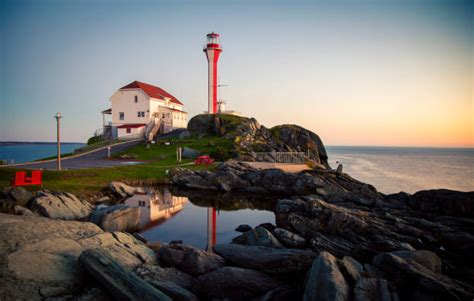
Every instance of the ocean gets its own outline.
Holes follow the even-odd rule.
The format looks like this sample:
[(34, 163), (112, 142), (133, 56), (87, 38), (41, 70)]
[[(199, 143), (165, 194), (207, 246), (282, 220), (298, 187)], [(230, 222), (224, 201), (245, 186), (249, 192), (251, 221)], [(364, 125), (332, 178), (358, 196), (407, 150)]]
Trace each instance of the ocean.
[(402, 191), (413, 193), (420, 190), (443, 188), (464, 191), (474, 191), (474, 148), (422, 148), (400, 147), (361, 147), (339, 146), (327, 146), (330, 165), (334, 168), (338, 167), (336, 162), (342, 163), (344, 172), (359, 180), (374, 185), (381, 193), (396, 193)]
[[(0, 142), (0, 160), (7, 160), (10, 164), (12, 160), (17, 163), (27, 162), (49, 157), (56, 156), (57, 149), (55, 148), (57, 147), (56, 143), (34, 143), (4, 142)], [(61, 143), (61, 154), (71, 153), (76, 149), (85, 145), (84, 143)]]

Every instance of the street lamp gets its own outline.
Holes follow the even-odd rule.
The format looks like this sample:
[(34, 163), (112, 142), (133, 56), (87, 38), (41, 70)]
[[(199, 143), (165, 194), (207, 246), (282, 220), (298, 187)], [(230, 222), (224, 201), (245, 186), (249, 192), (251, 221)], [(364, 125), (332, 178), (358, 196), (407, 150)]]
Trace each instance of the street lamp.
[(60, 113), (58, 111), (54, 117), (56, 119), (57, 123), (57, 170), (61, 170), (61, 160), (60, 141), (60, 120), (62, 117)]

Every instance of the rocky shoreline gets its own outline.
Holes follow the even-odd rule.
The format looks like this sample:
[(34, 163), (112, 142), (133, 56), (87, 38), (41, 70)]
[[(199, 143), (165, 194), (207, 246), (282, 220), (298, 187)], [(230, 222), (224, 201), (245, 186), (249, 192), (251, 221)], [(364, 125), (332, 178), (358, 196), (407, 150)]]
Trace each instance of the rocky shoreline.
[[(355, 180), (345, 174), (332, 171), (314, 170), (298, 174), (289, 174), (274, 170), (256, 170), (240, 162), (230, 161), (220, 165), (214, 172), (175, 170), (170, 178), (176, 186), (224, 192), (241, 191), (266, 194), (278, 193), (282, 196), (273, 209), (276, 224), (263, 224), (254, 228), (243, 224), (237, 229), (243, 233), (230, 244), (215, 246), (213, 252), (207, 252), (178, 242), (146, 244), (142, 238), (122, 231), (134, 232), (140, 215), (135, 208), (119, 204), (100, 210), (68, 193), (39, 192), (34, 196), (22, 188), (8, 189), (4, 192), (3, 208), (8, 207), (13, 214), (1, 214), (0, 222), (2, 263), (0, 296), (4, 299), (97, 300), (138, 298), (130, 282), (151, 294), (150, 300), (209, 300), (214, 299), (247, 300), (470, 300), (473, 296), (473, 262), (471, 258), (474, 248), (473, 192), (468, 193), (445, 190), (422, 191), (411, 195), (404, 193), (384, 196), (371, 186)], [(144, 190), (113, 181), (109, 186), (109, 195), (98, 202), (119, 202)], [(108, 266), (115, 266), (117, 277), (98, 277), (102, 273), (110, 273)], [(112, 263), (99, 266), (104, 260)]]

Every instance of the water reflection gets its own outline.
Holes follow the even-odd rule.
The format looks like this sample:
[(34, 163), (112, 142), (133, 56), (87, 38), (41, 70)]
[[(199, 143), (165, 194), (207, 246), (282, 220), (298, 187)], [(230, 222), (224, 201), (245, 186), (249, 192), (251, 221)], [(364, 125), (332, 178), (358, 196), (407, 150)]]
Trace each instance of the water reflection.
[(216, 243), (216, 209), (214, 208), (208, 208), (207, 211), (207, 243), (206, 250), (208, 251), (212, 251)]
[(185, 243), (204, 249), (211, 249), (217, 243), (227, 243), (238, 234), (234, 229), (239, 225), (244, 223), (254, 226), (266, 222), (274, 222), (273, 208), (277, 197), (269, 198), (262, 198), (262, 196), (238, 194), (221, 194), (214, 192), (190, 191), (173, 189), (166, 187), (151, 188), (144, 194), (138, 194), (126, 200), (127, 205), (141, 208), (141, 233), (150, 241), (157, 241), (168, 242), (172, 240), (181, 240)]
[(188, 198), (184, 196), (176, 196), (172, 195), (168, 188), (162, 189), (148, 189), (146, 193), (138, 193), (126, 200), (125, 204), (129, 206), (140, 208), (140, 227), (143, 231), (148, 228), (153, 227), (162, 223), (169, 219), (182, 210), (186, 202), (188, 202)]

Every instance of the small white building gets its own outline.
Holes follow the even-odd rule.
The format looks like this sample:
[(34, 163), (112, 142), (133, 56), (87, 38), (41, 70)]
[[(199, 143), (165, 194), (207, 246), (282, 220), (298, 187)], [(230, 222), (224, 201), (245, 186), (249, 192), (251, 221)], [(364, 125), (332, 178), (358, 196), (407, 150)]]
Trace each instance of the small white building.
[[(152, 140), (157, 133), (166, 133), (178, 128), (186, 128), (187, 124), (187, 113), (183, 109), (183, 103), (175, 97), (159, 87), (137, 81), (134, 81), (115, 92), (110, 98), (111, 108), (106, 110), (102, 111), (104, 124), (103, 134), (110, 138), (127, 139), (131, 139), (143, 137), (148, 140)], [(111, 115), (111, 121), (106, 122), (106, 115)]]

